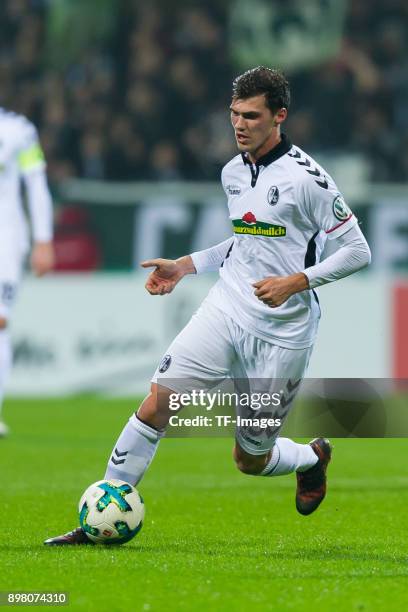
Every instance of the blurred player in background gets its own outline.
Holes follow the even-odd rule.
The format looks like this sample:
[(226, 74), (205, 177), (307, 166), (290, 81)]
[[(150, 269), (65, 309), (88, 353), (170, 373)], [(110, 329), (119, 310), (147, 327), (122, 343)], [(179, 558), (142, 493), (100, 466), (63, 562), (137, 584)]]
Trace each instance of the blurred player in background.
[(35, 275), (41, 276), (53, 269), (54, 259), (52, 240), (52, 202), (47, 183), (45, 169), (45, 163), (35, 127), (25, 117), (0, 108), (0, 437), (8, 434), (8, 428), (2, 420), (1, 411), (5, 388), (12, 362), (12, 353), (10, 335), (8, 329), (12, 307), (15, 299), (23, 268), (24, 260), (29, 250), (29, 234), (23, 207), (23, 187), (25, 193), (31, 222), (32, 238), (31, 267)]
[[(144, 262), (143, 267), (156, 267), (147, 280), (146, 288), (153, 295), (169, 294), (185, 275), (219, 269), (220, 277), (197, 312), (168, 348), (152, 379), (151, 392), (142, 403), (137, 413), (131, 416), (115, 445), (104, 478), (123, 480), (135, 485), (141, 480), (153, 458), (170, 418), (169, 401), (171, 393), (191, 393), (202, 381), (208, 390), (229, 377), (246, 379), (252, 392), (252, 384), (266, 385), (260, 390), (270, 395), (284, 387), (284, 395), (277, 416), (284, 421), (307, 368), (317, 333), (320, 310), (315, 288), (354, 273), (370, 263), (370, 250), (354, 216), (345, 202), (332, 178), (309, 156), (296, 146), (281, 131), (290, 101), (289, 86), (283, 73), (259, 66), (234, 80), (231, 108), (231, 120), (239, 152), (224, 168), (221, 176), (234, 235), (219, 245), (175, 260), (157, 259)], [(244, 428), (237, 428), (234, 457), (238, 469), (247, 474), (270, 477), (296, 472), (297, 477), (296, 508), (303, 516), (313, 513), (326, 496), (326, 469), (331, 457), (331, 444), (322, 437), (303, 445), (279, 436), (279, 430), (266, 430), (256, 435)], [(79, 528), (67, 534), (46, 540), (47, 545), (64, 545), (88, 543), (85, 531)], [(336, 241), (338, 249), (322, 262), (320, 258), (326, 237)]]

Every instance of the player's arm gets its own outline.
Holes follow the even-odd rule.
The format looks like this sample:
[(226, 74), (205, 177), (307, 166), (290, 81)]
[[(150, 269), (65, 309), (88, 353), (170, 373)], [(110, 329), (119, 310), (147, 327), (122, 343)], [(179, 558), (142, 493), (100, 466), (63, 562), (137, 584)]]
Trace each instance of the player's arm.
[(234, 236), (224, 241), (207, 249), (193, 253), (175, 260), (159, 258), (145, 261), (140, 264), (144, 268), (155, 267), (154, 271), (150, 273), (145, 285), (148, 292), (153, 295), (162, 295), (170, 293), (181, 279), (188, 274), (199, 274), (209, 271), (217, 270), (225, 259), (233, 243)]
[(231, 251), (234, 241), (234, 235), (224, 241), (207, 249), (192, 253), (191, 256), (197, 274), (213, 271), (217, 271)]
[(357, 219), (344, 200), (331, 176), (326, 176), (326, 188), (322, 189), (320, 183), (308, 177), (306, 183), (301, 183), (299, 198), (306, 214), (317, 229), (324, 232), (330, 241), (334, 241), (338, 248), (335, 252), (323, 261), (307, 268), (303, 271), (308, 281), (308, 285), (310, 289), (341, 279), (354, 273), (369, 265), (371, 258), (371, 252), (366, 240), (359, 227)]
[(31, 256), (31, 266), (33, 271), (37, 276), (41, 276), (51, 271), (54, 266), (54, 252), (52, 240), (52, 202), (47, 183), (46, 175), (44, 170), (39, 170), (25, 176), (25, 183), (32, 228), (33, 242), (33, 246)]
[(31, 256), (31, 266), (36, 276), (41, 276), (52, 270), (54, 263), (54, 252), (52, 243), (53, 231), (53, 223), (52, 200), (48, 187), (45, 169), (45, 162), (43, 153), (40, 146), (35, 128), (31, 124), (27, 124), (23, 131), (22, 141), (18, 154), (19, 169), (25, 185), (32, 229), (33, 245)]
[(311, 221), (314, 227), (325, 232), (330, 240), (336, 240), (338, 250), (322, 262), (297, 273), (286, 277), (276, 277), (264, 279), (254, 284), (255, 294), (260, 300), (272, 307), (280, 306), (293, 294), (341, 279), (360, 270), (369, 264), (371, 260), (370, 248), (357, 224), (357, 220), (344, 201), (331, 177), (327, 176), (326, 188), (322, 188), (311, 177), (306, 177), (300, 184), (298, 199), (305, 214)]
[(274, 277), (260, 281), (254, 284), (256, 296), (262, 301), (273, 308), (281, 305), (293, 294), (339, 280), (356, 272), (367, 266), (371, 260), (371, 255), (369, 247), (359, 227), (355, 225), (345, 233), (335, 239), (340, 248), (323, 261), (300, 272), (286, 277)]
[(309, 289), (313, 289), (320, 286), (346, 277), (362, 269), (370, 264), (371, 260), (371, 252), (368, 244), (358, 225), (354, 225), (345, 233), (335, 238), (338, 247), (338, 250), (321, 262), (304, 270), (304, 273), (308, 280)]

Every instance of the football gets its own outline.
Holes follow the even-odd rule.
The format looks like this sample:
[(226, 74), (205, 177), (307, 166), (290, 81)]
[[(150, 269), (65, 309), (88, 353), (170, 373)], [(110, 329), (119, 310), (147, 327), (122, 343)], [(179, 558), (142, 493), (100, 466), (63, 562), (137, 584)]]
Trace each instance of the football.
[(123, 544), (129, 541), (141, 530), (145, 513), (145, 508), (143, 500), (137, 490), (128, 483), (120, 480), (101, 480), (89, 486), (81, 497), (79, 504), (79, 518), (81, 527), (86, 533), (89, 539), (95, 543), (106, 544)]

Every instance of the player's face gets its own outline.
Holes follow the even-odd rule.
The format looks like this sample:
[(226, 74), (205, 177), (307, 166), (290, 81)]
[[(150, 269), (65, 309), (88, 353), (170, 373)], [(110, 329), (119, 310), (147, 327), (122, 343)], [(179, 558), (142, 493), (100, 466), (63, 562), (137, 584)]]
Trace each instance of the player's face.
[(265, 95), (261, 94), (247, 99), (233, 99), (230, 107), (231, 115), (231, 121), (234, 129), (237, 145), (240, 151), (244, 152), (255, 153), (260, 150), (271, 140), (275, 137), (277, 128), (286, 117), (286, 109), (282, 108), (274, 114), (266, 105)]

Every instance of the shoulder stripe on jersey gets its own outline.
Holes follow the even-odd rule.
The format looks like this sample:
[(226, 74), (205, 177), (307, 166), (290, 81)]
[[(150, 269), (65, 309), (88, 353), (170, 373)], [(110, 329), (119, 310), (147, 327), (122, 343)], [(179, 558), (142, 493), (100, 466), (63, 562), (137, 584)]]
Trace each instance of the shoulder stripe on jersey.
[(297, 163), (300, 165), (309, 167), (311, 166), (311, 162), (307, 158), (303, 161), (298, 161)]
[(318, 169), (316, 166), (314, 169), (306, 169), (311, 167), (311, 162), (310, 158), (306, 157), (305, 155), (303, 159), (301, 153), (293, 147), (291, 151), (287, 153), (291, 157), (295, 159), (297, 164), (301, 166), (305, 166), (305, 170), (311, 175), (320, 178), (320, 180), (315, 180), (316, 184), (318, 184), (321, 188), (328, 189), (328, 184), (327, 180)]

